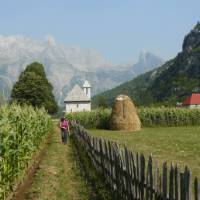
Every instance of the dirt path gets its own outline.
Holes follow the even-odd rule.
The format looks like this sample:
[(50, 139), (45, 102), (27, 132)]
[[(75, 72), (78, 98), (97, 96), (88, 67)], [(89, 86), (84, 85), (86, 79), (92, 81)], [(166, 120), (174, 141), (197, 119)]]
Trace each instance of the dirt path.
[(74, 157), (70, 143), (66, 145), (61, 144), (59, 130), (58, 128), (55, 128), (55, 131), (52, 137), (52, 143), (50, 144), (37, 172), (36, 173), (33, 179), (33, 183), (25, 195), (25, 200), (85, 200), (89, 200), (88, 195), (89, 193), (84, 181), (79, 174), (79, 172), (77, 169), (76, 164), (73, 157)]

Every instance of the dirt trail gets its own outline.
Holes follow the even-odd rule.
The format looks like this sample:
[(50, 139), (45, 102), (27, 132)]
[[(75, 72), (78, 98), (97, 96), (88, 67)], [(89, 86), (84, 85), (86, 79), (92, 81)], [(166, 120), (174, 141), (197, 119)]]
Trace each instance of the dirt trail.
[(55, 131), (52, 137), (52, 142), (49, 146), (45, 155), (34, 177), (33, 178), (32, 183), (29, 189), (25, 193), (24, 199), (29, 200), (84, 200), (88, 199), (88, 189), (84, 181), (79, 174), (76, 164), (74, 160), (74, 156), (70, 142), (66, 145), (61, 144), (59, 129), (55, 127)]

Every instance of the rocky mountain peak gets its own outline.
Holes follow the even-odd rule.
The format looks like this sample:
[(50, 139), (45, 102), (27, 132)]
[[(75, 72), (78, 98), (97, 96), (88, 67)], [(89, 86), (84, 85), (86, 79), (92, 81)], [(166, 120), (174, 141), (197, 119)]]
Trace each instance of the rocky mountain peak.
[(188, 51), (188, 52), (195, 49), (196, 48), (200, 46), (200, 22), (198, 22), (195, 26), (190, 32), (190, 33), (185, 36), (183, 43), (182, 50), (184, 51)]
[(134, 70), (136, 74), (140, 74), (151, 70), (162, 65), (163, 63), (164, 65), (164, 60), (161, 58), (148, 51), (142, 51), (139, 56), (139, 58), (138, 62), (134, 65), (133, 66), (133, 70)]

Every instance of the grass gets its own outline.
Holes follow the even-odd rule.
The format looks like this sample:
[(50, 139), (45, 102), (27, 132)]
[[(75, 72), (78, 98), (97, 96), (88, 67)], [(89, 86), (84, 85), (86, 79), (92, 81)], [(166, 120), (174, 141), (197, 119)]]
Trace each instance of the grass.
[(89, 199), (89, 190), (84, 180), (80, 175), (78, 166), (76, 164), (71, 144), (69, 143), (66, 145), (61, 144), (60, 135), (60, 130), (57, 128), (55, 128), (55, 131), (52, 137), (52, 142), (49, 147), (45, 156), (41, 163), (39, 168), (33, 180), (32, 185), (26, 193), (25, 200), (41, 200), (39, 199), (46, 200), (58, 200), (56, 199), (62, 200), (66, 199), (75, 200), (85, 200)]
[(154, 159), (158, 161), (160, 166), (164, 161), (176, 163), (182, 168), (186, 165), (192, 170), (193, 177), (197, 175), (200, 179), (200, 127), (161, 127), (159, 128), (145, 128), (140, 131), (134, 132), (126, 132), (103, 130), (90, 130), (91, 134), (96, 137), (101, 137), (108, 140), (111, 140), (123, 145), (124, 143), (130, 149), (135, 152), (143, 153), (147, 158), (151, 153)]

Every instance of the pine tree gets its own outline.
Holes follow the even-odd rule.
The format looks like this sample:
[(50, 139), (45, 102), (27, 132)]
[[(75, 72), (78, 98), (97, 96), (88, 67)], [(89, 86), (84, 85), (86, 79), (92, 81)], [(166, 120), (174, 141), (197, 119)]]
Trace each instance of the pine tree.
[(31, 105), (35, 107), (43, 107), (51, 114), (55, 113), (57, 111), (58, 107), (53, 94), (53, 88), (51, 84), (47, 80), (43, 65), (37, 62), (34, 62), (27, 66), (25, 70), (20, 74), (19, 79), (15, 84), (13, 87), (11, 94), (12, 101), (14, 101), (20, 104), (27, 104)]

